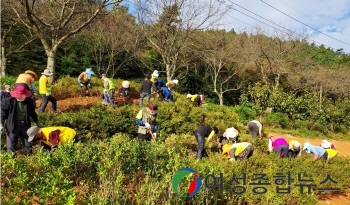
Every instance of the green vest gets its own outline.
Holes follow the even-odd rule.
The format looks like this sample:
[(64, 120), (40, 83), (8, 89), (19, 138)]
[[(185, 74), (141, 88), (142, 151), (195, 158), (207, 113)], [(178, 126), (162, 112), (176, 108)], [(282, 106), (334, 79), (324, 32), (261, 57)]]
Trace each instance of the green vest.
[(113, 81), (108, 78), (106, 78), (105, 81), (105, 88), (107, 83), (108, 83), (108, 87), (109, 85), (108, 90), (108, 91), (116, 88), (115, 87), (115, 86), (113, 82), (111, 82)]

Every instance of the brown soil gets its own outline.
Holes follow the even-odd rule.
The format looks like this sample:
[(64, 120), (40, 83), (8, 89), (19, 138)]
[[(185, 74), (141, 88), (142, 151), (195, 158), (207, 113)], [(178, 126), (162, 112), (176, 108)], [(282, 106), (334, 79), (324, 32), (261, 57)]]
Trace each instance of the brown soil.
[(319, 200), (319, 204), (322, 205), (349, 205), (350, 203), (350, 190), (348, 190), (346, 194), (337, 195), (333, 195), (325, 199), (321, 200)]
[[(100, 97), (92, 96), (93, 97), (88, 96), (84, 96), (82, 97), (70, 97), (62, 99), (57, 98), (57, 112), (78, 111), (84, 109), (88, 109), (97, 103), (101, 103), (102, 104), (103, 99), (99, 96)], [(116, 95), (118, 96), (114, 96), (115, 106), (119, 107), (120, 106), (127, 105), (138, 104), (139, 102), (138, 96), (132, 95), (131, 95), (129, 99), (124, 97)], [(38, 111), (41, 104), (41, 99), (37, 99), (36, 101), (37, 111)], [(51, 110), (51, 102), (49, 102), (45, 110), (45, 112), (50, 112)], [(110, 106), (109, 103), (108, 106)]]

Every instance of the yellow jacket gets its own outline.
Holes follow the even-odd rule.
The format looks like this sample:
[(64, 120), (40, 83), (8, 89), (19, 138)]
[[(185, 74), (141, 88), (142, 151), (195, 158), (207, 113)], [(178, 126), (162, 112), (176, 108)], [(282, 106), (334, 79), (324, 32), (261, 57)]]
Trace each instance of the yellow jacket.
[(157, 77), (152, 76), (150, 80), (153, 84), (157, 78)]
[(192, 103), (198, 95), (192, 95), (191, 99)]
[(295, 151), (293, 145), (296, 141), (297, 144), (298, 142), (300, 146), (300, 150), (304, 150), (302, 148), (302, 146), (299, 142), (295, 140), (292, 140), (288, 142), (289, 146), (289, 150), (292, 150), (294, 153), (296, 150)]
[(328, 159), (330, 159), (336, 156), (337, 156), (337, 151), (329, 148), (330, 149), (324, 149), (327, 151), (328, 155)]
[(44, 94), (42, 95), (49, 93), (49, 95), (51, 90), (50, 87), (48, 89), (47, 83), (48, 85), (48, 77), (44, 75), (42, 75), (39, 80), (39, 94)]
[(23, 73), (19, 75), (16, 81), (16, 85), (18, 83), (23, 83), (27, 84), (30, 89), (32, 83), (34, 83), (35, 79), (33, 78), (32, 77), (30, 74), (25, 74)]
[(57, 126), (59, 127), (47, 127), (41, 128), (41, 130), (45, 138), (48, 140), (48, 135), (49, 137), (50, 132), (57, 130), (59, 130), (61, 131), (59, 135), (60, 143), (64, 144), (73, 139), (76, 135), (76, 131), (74, 129), (67, 127), (61, 127)]
[(226, 156), (227, 158), (231, 158), (234, 156), (230, 156), (230, 150), (234, 148), (236, 148), (235, 153), (235, 154), (233, 155), (238, 156), (250, 145), (251, 145), (251, 143), (245, 142), (239, 142), (241, 143), (237, 143), (230, 145), (232, 144), (226, 144), (223, 146), (223, 150), (222, 154)]

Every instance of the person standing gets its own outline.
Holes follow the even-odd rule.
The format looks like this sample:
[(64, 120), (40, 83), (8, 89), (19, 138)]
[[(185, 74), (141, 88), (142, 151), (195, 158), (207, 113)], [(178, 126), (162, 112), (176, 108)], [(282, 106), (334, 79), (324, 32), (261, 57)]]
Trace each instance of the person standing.
[(142, 81), (141, 86), (140, 102), (140, 106), (141, 108), (143, 104), (143, 100), (146, 96), (147, 103), (149, 103), (151, 95), (152, 82), (150, 81), (148, 76), (146, 75), (144, 80)]
[(214, 135), (218, 133), (218, 128), (216, 127), (204, 126), (200, 126), (195, 130), (194, 134), (196, 138), (198, 145), (197, 156), (197, 160), (202, 159), (203, 156), (206, 155), (206, 148), (208, 145), (210, 140)]
[(148, 140), (146, 141), (155, 140), (156, 138), (156, 134), (158, 130), (158, 124), (156, 120), (158, 112), (158, 106), (153, 103), (149, 103), (147, 107), (143, 107), (138, 113), (136, 117), (136, 123), (139, 127), (138, 128), (138, 140)]
[(10, 90), (11, 92), (11, 86), (9, 85), (5, 85), (4, 90), (1, 91), (1, 102), (5, 100), (7, 98), (11, 97)]
[(104, 99), (103, 104), (106, 105), (107, 105), (108, 102), (110, 102), (111, 107), (114, 108), (114, 100), (115, 86), (113, 82), (113, 81), (106, 77), (106, 74), (102, 74), (101, 77), (104, 83), (104, 89), (103, 91), (104, 95)]
[(253, 120), (248, 123), (248, 129), (250, 134), (253, 140), (254, 139), (257, 137), (261, 139), (263, 135), (262, 134), (262, 123), (256, 120)]
[(32, 92), (31, 98), (33, 99), (35, 105), (36, 101), (35, 96), (35, 92), (36, 90), (34, 81), (38, 79), (39, 78), (37, 74), (34, 72), (30, 70), (26, 70), (25, 72), (19, 75), (15, 83), (15, 88), (20, 85), (22, 85), (28, 90)]
[(42, 99), (42, 103), (40, 109), (39, 107), (39, 112), (41, 113), (45, 111), (46, 108), (49, 101), (51, 102), (52, 106), (52, 111), (55, 112), (57, 111), (57, 102), (56, 98), (53, 97), (51, 91), (51, 86), (48, 86), (49, 82), (48, 83), (48, 78), (54, 74), (48, 69), (45, 69), (43, 73), (41, 73), (42, 75), (39, 80), (39, 94), (41, 95)]
[(27, 90), (23, 85), (18, 85), (14, 90), (10, 92), (11, 97), (6, 99), (1, 103), (1, 107), (0, 132), (4, 131), (4, 124), (5, 124), (7, 135), (7, 153), (15, 153), (18, 140), (19, 137), (24, 147), (24, 151), (26, 155), (30, 155), (32, 152), (32, 145), (28, 141), (28, 136), (26, 132), (31, 125), (31, 119), (35, 122), (38, 127), (42, 127), (39, 122), (38, 117), (35, 111), (35, 106), (30, 96), (32, 95), (31, 91)]

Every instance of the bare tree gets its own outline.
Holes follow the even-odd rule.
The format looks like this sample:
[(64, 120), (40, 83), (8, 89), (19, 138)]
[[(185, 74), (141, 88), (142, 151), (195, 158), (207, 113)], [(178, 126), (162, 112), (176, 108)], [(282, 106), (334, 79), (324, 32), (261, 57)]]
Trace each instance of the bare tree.
[[(1, 57), (0, 62), (1, 76), (4, 76), (6, 73), (7, 59), (14, 54), (22, 52), (27, 50), (26, 47), (28, 45), (36, 39), (36, 36), (29, 30), (23, 31), (24, 26), (20, 24), (13, 19), (13, 13), (9, 7), (9, 5), (6, 5), (4, 1), (1, 7), (1, 15), (2, 13), (1, 22)], [(13, 31), (17, 31), (18, 35)], [(18, 32), (18, 31), (22, 29), (22, 31)]]
[(200, 55), (207, 66), (206, 72), (210, 77), (212, 81), (212, 85), (213, 91), (218, 97), (220, 105), (223, 105), (224, 92), (225, 93), (239, 89), (241, 85), (240, 83), (235, 77), (238, 73), (243, 67), (245, 58), (240, 53), (241, 48), (242, 44), (240, 42), (241, 39), (232, 33), (227, 33), (224, 31), (211, 31), (203, 33), (204, 36), (198, 44), (201, 44), (202, 48), (200, 52)]
[(218, 26), (220, 21), (225, 13), (230, 9), (223, 1), (203, 0), (155, 0), (151, 1), (135, 0), (133, 1), (138, 13), (138, 20), (147, 39), (151, 47), (158, 51), (162, 59), (162, 63), (165, 67), (165, 69), (167, 80), (174, 78), (180, 67), (186, 67), (187, 61), (180, 58), (187, 57), (185, 53), (190, 44), (190, 38), (194, 35), (196, 30), (203, 30), (213, 26)]
[(18, 19), (22, 23), (34, 32), (38, 36), (45, 50), (48, 59), (47, 62), (47, 69), (55, 73), (55, 58), (58, 47), (66, 40), (73, 35), (79, 32), (90, 23), (99, 15), (107, 12), (107, 7), (117, 5), (119, 2), (107, 0), (96, 1), (74, 0), (39, 1), (31, 0), (4, 0), (11, 4), (12, 8)]
[(92, 24), (91, 23), (90, 28), (85, 30), (85, 35), (90, 39), (89, 41), (92, 46), (92, 53), (97, 64), (97, 68), (99, 73), (109, 73), (109, 76), (113, 77), (116, 73), (123, 65), (127, 61), (133, 56), (133, 51), (135, 48), (135, 41), (137, 41), (136, 27), (135, 24), (134, 17), (127, 13), (127, 9), (124, 7), (120, 7), (104, 17), (97, 20)]

